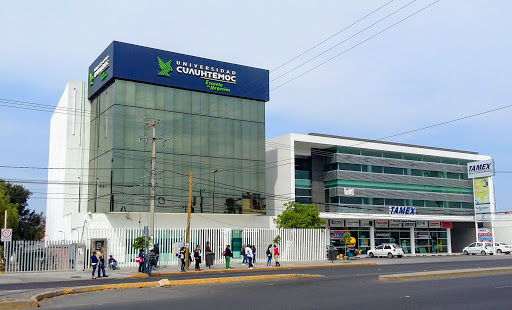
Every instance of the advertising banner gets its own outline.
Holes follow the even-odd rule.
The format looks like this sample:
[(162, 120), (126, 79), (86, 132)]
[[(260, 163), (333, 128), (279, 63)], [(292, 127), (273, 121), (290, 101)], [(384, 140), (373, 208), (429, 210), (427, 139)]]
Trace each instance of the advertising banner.
[(400, 220), (390, 220), (389, 223), (389, 227), (393, 228), (397, 228), (402, 227), (402, 224)]
[(114, 79), (120, 79), (191, 90), (222, 95), (265, 101), (269, 101), (269, 71), (261, 69), (183, 54), (120, 42), (114, 40), (97, 58), (89, 67), (88, 87), (88, 95), (90, 100), (111, 83), (108, 83)]
[(478, 241), (481, 242), (492, 242), (492, 232), (490, 228), (479, 228), (478, 231)]
[(359, 220), (356, 220), (348, 219), (344, 221), (346, 222), (345, 223), (346, 227), (359, 227)]
[(404, 221), (403, 223), (402, 221), (402, 226), (407, 228), (408, 227), (416, 227), (416, 222), (412, 221)]
[(380, 232), (376, 231), (375, 234), (375, 238), (390, 238), (390, 232)]
[(467, 164), (468, 178), (471, 179), (486, 177), (494, 176), (495, 172), (494, 161), (495, 160), (491, 159), (489, 160), (488, 160), (473, 162)]
[(330, 232), (330, 238), (342, 238), (346, 232), (349, 232), (345, 230), (334, 230)]
[(345, 221), (340, 219), (330, 219), (329, 222), (330, 222), (330, 226), (333, 227), (344, 227), (345, 225)]
[(371, 227), (372, 225), (372, 221), (366, 220), (360, 220), (360, 227)]
[(440, 228), (441, 226), (440, 222), (439, 221), (431, 222), (433, 221), (429, 222), (429, 228)]
[(387, 229), (388, 225), (388, 220), (375, 220), (375, 227), (386, 227)]
[(441, 222), (441, 228), (453, 228), (453, 223), (451, 222)]
[(490, 195), (489, 186), (489, 179), (487, 178), (480, 178), (478, 179), (474, 179), (473, 182), (475, 205), (491, 204), (490, 203), (490, 198), (489, 193)]
[(419, 228), (428, 228), (429, 226), (428, 227), (428, 222), (426, 221), (416, 221), (416, 227)]

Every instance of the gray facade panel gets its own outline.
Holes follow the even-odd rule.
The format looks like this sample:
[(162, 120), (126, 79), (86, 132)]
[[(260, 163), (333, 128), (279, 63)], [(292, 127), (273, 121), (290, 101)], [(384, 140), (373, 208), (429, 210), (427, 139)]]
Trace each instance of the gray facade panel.
[(391, 167), (424, 170), (440, 171), (458, 173), (467, 173), (467, 166), (449, 164), (426, 162), (398, 159), (367, 156), (355, 155), (337, 153), (329, 157), (325, 157), (325, 163), (345, 163)]
[(325, 203), (325, 188), (323, 170), (323, 156), (319, 155), (312, 155), (311, 158), (312, 162), (311, 173), (311, 203)]
[[(376, 189), (358, 188), (354, 188), (354, 197), (374, 197), (390, 199), (403, 199), (420, 200), (441, 201), (464, 202), (473, 203), (473, 195), (463, 194), (438, 193), (430, 192), (409, 191), (395, 190), (384, 190)], [(333, 197), (344, 196), (344, 187), (334, 187), (329, 189), (329, 197)]]
[(461, 188), (472, 188), (472, 180), (463, 180), (439, 178), (402, 175), (363, 172), (347, 171), (329, 171), (324, 174), (324, 182), (335, 180), (348, 180), (387, 183), (400, 184), (422, 185), (431, 186), (450, 187)]

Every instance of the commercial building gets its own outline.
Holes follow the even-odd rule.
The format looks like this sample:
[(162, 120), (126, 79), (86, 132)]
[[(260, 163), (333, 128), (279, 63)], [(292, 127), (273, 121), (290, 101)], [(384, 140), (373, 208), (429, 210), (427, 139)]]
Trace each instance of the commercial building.
[(47, 211), (47, 233), (51, 239), (60, 239), (65, 235), (79, 238), (85, 224), (89, 228), (141, 227), (148, 224), (153, 127), (156, 133), (156, 150), (155, 227), (183, 227), (186, 223), (189, 186), (189, 173), (193, 172), (193, 213), (202, 215), (195, 218), (195, 227), (225, 227), (227, 223), (244, 227), (268, 226), (269, 218), (258, 216), (265, 213), (265, 103), (269, 98), (268, 71), (255, 68), (113, 41), (90, 65), (88, 83), (69, 82), (51, 120), (49, 165), (50, 169), (49, 177)]
[[(492, 158), (472, 152), (334, 136), (312, 133), (308, 135), (289, 134), (269, 140), (267, 146), (267, 191), (273, 193), (288, 194), (289, 199), (305, 204), (313, 203), (319, 206), (320, 216), (328, 220), (333, 245), (347, 232), (357, 239), (358, 246), (364, 252), (382, 243), (393, 242), (402, 245), (406, 253), (447, 253), (459, 251), (475, 239), (473, 183), (467, 177), (467, 163)], [(281, 196), (267, 202), (267, 213), (279, 214), (282, 210)]]

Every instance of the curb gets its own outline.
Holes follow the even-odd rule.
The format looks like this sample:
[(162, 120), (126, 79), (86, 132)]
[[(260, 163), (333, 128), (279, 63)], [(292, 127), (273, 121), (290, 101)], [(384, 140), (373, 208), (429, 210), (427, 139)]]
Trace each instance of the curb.
[[(321, 265), (299, 266), (282, 267), (262, 268), (254, 268), (250, 270), (246, 268), (240, 269), (229, 269), (209, 270), (205, 269), (198, 272), (194, 271), (188, 271), (200, 274), (207, 273), (224, 273), (231, 272), (250, 271), (248, 272), (255, 271), (286, 270), (320, 268), (335, 267), (365, 266), (370, 266), (379, 265), (376, 263), (355, 263), (351, 264), (343, 264)], [(164, 272), (160, 273), (156, 272), (152, 272), (152, 276), (164, 276), (184, 274), (181, 272)], [(135, 278), (148, 277), (148, 274), (143, 273), (141, 274), (136, 274), (127, 277), (129, 278)]]
[(498, 267), (494, 268), (465, 269), (459, 270), (449, 270), (435, 271), (425, 272), (407, 273), (399, 274), (383, 275), (379, 275), (378, 279), (382, 281), (397, 281), (420, 280), (440, 279), (447, 278), (466, 277), (491, 275), (512, 273), (512, 267)]
[(39, 305), (39, 301), (44, 299), (67, 295), (117, 289), (143, 288), (183, 286), (188, 285), (199, 285), (225, 283), (229, 283), (249, 281), (287, 279), (310, 278), (316, 278), (323, 277), (323, 275), (297, 274), (278, 274), (276, 275), (242, 276), (238, 277), (218, 278), (179, 280), (170, 281), (167, 279), (163, 279), (159, 281), (149, 282), (111, 284), (60, 289), (37, 294), (27, 299), (0, 302), (0, 310), (15, 309), (22, 309), (37, 308)]

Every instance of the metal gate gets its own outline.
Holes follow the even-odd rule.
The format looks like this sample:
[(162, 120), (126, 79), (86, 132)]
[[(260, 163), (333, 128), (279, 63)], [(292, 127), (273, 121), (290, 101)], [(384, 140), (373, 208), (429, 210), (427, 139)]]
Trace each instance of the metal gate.
[(4, 243), (4, 254), (5, 272), (16, 272), (45, 271), (71, 270), (75, 269), (76, 257), (76, 243), (72, 241), (13, 241)]

